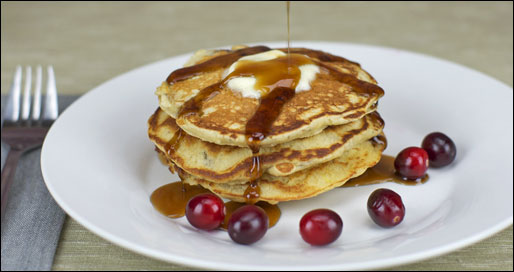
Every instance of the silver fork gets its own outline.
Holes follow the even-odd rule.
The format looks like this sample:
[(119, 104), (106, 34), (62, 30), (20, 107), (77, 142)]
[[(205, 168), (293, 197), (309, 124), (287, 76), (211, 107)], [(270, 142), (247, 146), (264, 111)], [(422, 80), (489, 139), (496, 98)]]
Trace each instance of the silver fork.
[[(30, 66), (25, 67), (25, 78), (23, 89), (23, 97), (20, 108), (20, 102), (22, 86), (22, 67), (17, 65), (2, 121), (1, 139), (11, 147), (1, 174), (1, 220), (3, 221), (4, 213), (8, 197), (9, 190), (15, 173), (18, 161), (23, 153), (37, 147), (41, 146), (50, 126), (57, 117), (58, 113), (57, 93), (54, 72), (52, 66), (48, 66), (47, 71), (46, 90), (43, 111), (41, 106), (42, 66), (36, 67), (36, 75), (34, 87), (34, 94), (31, 95), (32, 75), (32, 70)], [(31, 114), (31, 96), (33, 97), (32, 110)]]

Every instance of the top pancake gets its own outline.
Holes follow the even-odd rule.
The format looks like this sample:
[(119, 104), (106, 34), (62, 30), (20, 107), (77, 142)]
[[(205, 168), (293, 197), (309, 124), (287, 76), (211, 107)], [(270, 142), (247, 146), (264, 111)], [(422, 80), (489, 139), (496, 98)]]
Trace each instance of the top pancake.
[[(320, 67), (321, 71), (311, 83), (311, 90), (297, 93), (292, 99), (285, 104), (277, 118), (272, 125), (268, 135), (260, 142), (260, 146), (271, 146), (300, 138), (308, 137), (318, 133), (328, 126), (348, 123), (358, 119), (375, 110), (377, 101), (383, 94), (383, 90), (376, 85), (376, 81), (356, 63), (347, 60), (343, 58), (310, 49), (292, 48), (290, 52), (304, 54), (310, 56)], [(181, 115), (179, 113), (184, 104), (202, 89), (220, 82), (225, 71), (231, 63), (223, 67), (204, 72), (197, 73), (192, 77), (186, 77), (172, 83), (164, 82), (157, 90), (160, 107), (176, 120), (177, 125), (181, 127), (186, 133), (206, 141), (221, 145), (229, 145), (247, 147), (245, 132), (246, 124), (256, 111), (260, 103), (258, 99), (244, 97), (223, 85), (206, 100), (201, 105), (198, 113)], [(201, 51), (192, 58), (192, 62), (198, 65), (209, 62), (214, 63), (230, 54), (236, 54), (249, 47), (237, 50), (228, 51)], [(333, 71), (343, 75), (345, 80), (341, 80)]]

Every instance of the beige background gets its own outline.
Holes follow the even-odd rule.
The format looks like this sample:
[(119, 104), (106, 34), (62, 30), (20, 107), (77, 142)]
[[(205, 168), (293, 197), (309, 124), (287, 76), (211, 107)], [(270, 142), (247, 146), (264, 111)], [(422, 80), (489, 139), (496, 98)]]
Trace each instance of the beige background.
[[(141, 65), (198, 49), (263, 41), (286, 41), (285, 2), (191, 2), (116, 2), (89, 2), (85, 3), (49, 2), (38, 3), (1, 1), (1, 90), (4, 95), (8, 90), (15, 64), (53, 64), (56, 71), (59, 93), (74, 95), (82, 94), (108, 79)], [(423, 53), (450, 60), (483, 72), (512, 86), (513, 74), (513, 2), (416, 2), (410, 3), (390, 2), (293, 2), (291, 9), (291, 34), (293, 40), (318, 40), (360, 43), (399, 48)], [(90, 269), (129, 270), (188, 269), (183, 267), (146, 258), (115, 246), (84, 229), (72, 219), (67, 218), (53, 265), (55, 270), (81, 270)], [(407, 270), (513, 269), (512, 226), (493, 237), (453, 253), (392, 269)]]

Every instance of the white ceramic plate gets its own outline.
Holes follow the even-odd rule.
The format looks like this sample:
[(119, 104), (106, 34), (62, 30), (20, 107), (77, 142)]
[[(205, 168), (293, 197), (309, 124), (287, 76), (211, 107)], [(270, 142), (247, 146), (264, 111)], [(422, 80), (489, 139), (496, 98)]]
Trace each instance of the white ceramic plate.
[[(419, 145), (426, 134), (435, 131), (444, 132), (454, 140), (458, 148), (456, 161), (450, 166), (439, 170), (429, 169), (430, 179), (425, 185), (411, 187), (391, 183), (355, 188), (337, 188), (314, 198), (280, 204), (283, 214), (278, 224), (269, 231), (262, 240), (251, 246), (236, 245), (224, 231), (203, 232), (192, 228), (184, 217), (173, 221), (155, 212), (149, 200), (150, 193), (159, 186), (178, 180), (159, 162), (152, 144), (148, 139), (146, 121), (158, 105), (154, 90), (172, 70), (181, 67), (190, 55), (182, 55), (144, 66), (117, 77), (92, 90), (71, 105), (54, 124), (48, 134), (42, 150), (42, 172), (49, 190), (60, 206), (79, 223), (96, 234), (120, 246), (150, 257), (191, 266), (214, 269), (318, 270), (333, 269), (369, 269), (412, 262), (448, 252), (481, 240), (512, 224), (513, 206), (513, 92), (511, 87), (476, 71), (444, 60), (399, 50), (370, 46), (322, 42), (295, 42), (293, 46), (316, 48), (357, 61), (376, 78), (386, 93), (379, 106), (379, 111), (386, 122), (385, 132), (390, 144), (384, 153), (395, 156), (403, 147)], [(339, 213), (344, 221), (343, 233), (335, 243), (325, 247), (313, 247), (303, 242), (299, 234), (299, 219), (308, 211), (317, 208), (330, 208)], [(380, 187), (390, 188), (401, 195), (406, 207), (406, 217), (400, 225), (391, 229), (378, 228), (370, 219), (366, 210), (368, 194)], [(274, 47), (283, 47), (284, 43), (266, 43)]]

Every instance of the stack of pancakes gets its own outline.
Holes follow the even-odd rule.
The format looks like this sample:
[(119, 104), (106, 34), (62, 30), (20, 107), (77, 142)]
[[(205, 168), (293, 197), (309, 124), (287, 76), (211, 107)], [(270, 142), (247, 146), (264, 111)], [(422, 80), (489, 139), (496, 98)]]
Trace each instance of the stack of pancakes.
[[(310, 89), (297, 93), (283, 105), (269, 130), (259, 142), (258, 154), (251, 151), (245, 127), (259, 107), (262, 100), (243, 96), (218, 82), (223, 80), (230, 63), (224, 63), (220, 60), (233, 62), (242, 56), (254, 53), (251, 49), (238, 47), (231, 50), (198, 51), (184, 67), (174, 72), (156, 91), (160, 106), (148, 121), (148, 134), (163, 162), (169, 165), (171, 171), (177, 171), (184, 183), (201, 186), (220, 196), (239, 202), (248, 201), (247, 191), (252, 180), (260, 190), (254, 201), (265, 201), (271, 203), (308, 198), (342, 185), (350, 179), (359, 176), (368, 168), (378, 163), (385, 147), (385, 138), (382, 132), (384, 122), (376, 111), (378, 99), (383, 95), (383, 90), (376, 85), (376, 81), (356, 63), (321, 51), (293, 47), (290, 52), (306, 55), (322, 68), (310, 84)], [(203, 98), (195, 111), (184, 114), (183, 107), (199, 96), (204, 88), (218, 88)], [(259, 179), (251, 178), (258, 157)], [(262, 47), (254, 47), (256, 52), (270, 50)]]

